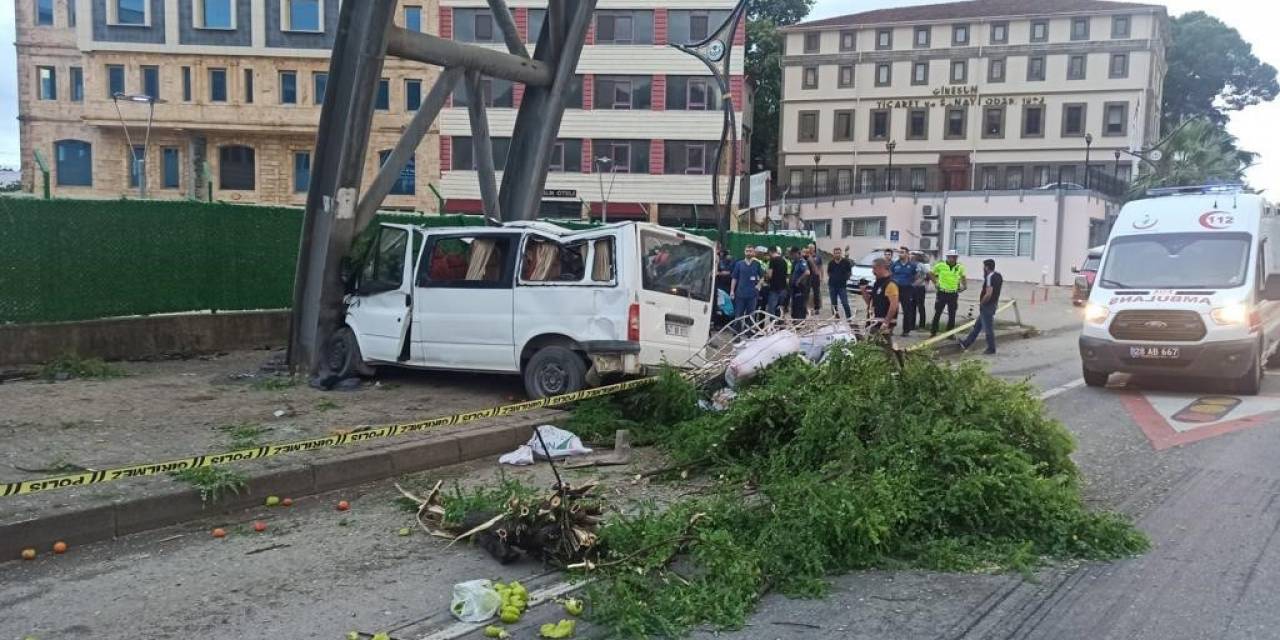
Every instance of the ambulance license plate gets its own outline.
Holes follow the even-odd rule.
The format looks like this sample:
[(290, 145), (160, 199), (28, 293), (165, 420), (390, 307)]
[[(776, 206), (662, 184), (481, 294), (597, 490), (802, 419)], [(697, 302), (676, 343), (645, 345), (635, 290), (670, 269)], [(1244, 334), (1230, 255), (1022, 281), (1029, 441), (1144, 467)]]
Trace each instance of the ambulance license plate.
[(1140, 346), (1138, 347), (1130, 347), (1130, 358), (1135, 359), (1165, 360), (1172, 359), (1176, 359), (1180, 357), (1180, 347)]

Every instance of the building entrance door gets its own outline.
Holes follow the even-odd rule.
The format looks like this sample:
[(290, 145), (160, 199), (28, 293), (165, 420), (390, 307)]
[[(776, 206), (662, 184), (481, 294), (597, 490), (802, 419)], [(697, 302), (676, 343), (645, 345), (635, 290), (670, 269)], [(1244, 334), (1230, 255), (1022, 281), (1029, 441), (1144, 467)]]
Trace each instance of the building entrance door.
[(962, 191), (969, 190), (969, 180), (971, 173), (971, 166), (968, 154), (942, 155), (939, 160), (939, 168), (943, 178), (942, 189), (948, 191)]

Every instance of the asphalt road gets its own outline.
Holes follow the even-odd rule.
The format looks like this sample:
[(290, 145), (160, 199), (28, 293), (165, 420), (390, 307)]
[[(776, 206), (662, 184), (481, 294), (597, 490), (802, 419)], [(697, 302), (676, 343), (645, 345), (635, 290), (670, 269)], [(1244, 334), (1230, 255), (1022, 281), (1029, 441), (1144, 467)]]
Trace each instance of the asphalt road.
[[(779, 638), (1122, 639), (1280, 638), (1280, 611), (1274, 595), (1280, 588), (1280, 508), (1275, 499), (1280, 490), (1280, 400), (1280, 373), (1269, 376), (1262, 400), (1246, 400), (1236, 411), (1249, 421), (1206, 427), (1152, 419), (1164, 406), (1179, 406), (1205, 394), (1194, 386), (1143, 380), (1124, 388), (1094, 389), (1081, 386), (1073, 332), (1004, 345), (990, 363), (999, 376), (1024, 379), (1050, 394), (1045, 406), (1075, 434), (1088, 500), (1096, 506), (1130, 513), (1155, 543), (1148, 555), (1126, 561), (1046, 568), (1030, 582), (1017, 575), (938, 574), (922, 572), (866, 572), (835, 578), (832, 595), (819, 601), (768, 596), (747, 628), (731, 633), (702, 632), (694, 637), (761, 640)], [(243, 525), (264, 513), (236, 514), (74, 550), (66, 556), (44, 556), (34, 562), (0, 564), (0, 638), (336, 638), (351, 630), (399, 629), (396, 638), (420, 638), (447, 624), (445, 612), (452, 583), (474, 577), (521, 577), (540, 583), (556, 579), (532, 564), (501, 568), (471, 549), (451, 549), (420, 536), (397, 537), (393, 530), (408, 520), (391, 505), (392, 492), (388, 485), (374, 485), (340, 496), (353, 500), (354, 509), (341, 517), (332, 510), (333, 495), (302, 501), (285, 517), (275, 516), (268, 534), (251, 534)], [(215, 544), (208, 537), (208, 526), (226, 523), (233, 535)], [(527, 628), (558, 612), (547, 606), (529, 616)]]

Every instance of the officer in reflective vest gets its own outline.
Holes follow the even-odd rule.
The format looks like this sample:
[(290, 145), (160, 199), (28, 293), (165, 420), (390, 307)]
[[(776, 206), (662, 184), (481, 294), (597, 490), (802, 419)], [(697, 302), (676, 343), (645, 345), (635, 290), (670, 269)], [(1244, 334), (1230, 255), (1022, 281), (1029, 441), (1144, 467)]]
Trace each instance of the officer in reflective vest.
[(937, 289), (931, 331), (931, 335), (936, 336), (939, 331), (939, 322), (943, 309), (947, 309), (948, 315), (947, 331), (953, 330), (955, 326), (955, 320), (958, 304), (958, 296), (965, 288), (966, 284), (964, 267), (958, 263), (958, 254), (955, 250), (951, 250), (946, 253), (945, 262), (938, 262), (934, 266), (929, 278), (935, 282)]

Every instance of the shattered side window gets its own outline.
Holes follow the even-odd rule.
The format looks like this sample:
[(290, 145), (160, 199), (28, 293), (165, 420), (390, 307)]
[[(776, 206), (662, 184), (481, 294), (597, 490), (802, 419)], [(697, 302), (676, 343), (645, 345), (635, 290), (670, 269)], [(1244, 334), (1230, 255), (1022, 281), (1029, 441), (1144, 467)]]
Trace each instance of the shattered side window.
[(522, 282), (581, 282), (585, 276), (587, 245), (586, 240), (563, 244), (548, 238), (530, 236), (526, 242), (521, 258), (520, 272)]
[(423, 262), (419, 269), (418, 285), (424, 287), (487, 288), (500, 288), (511, 285), (507, 267), (507, 260), (510, 238), (497, 236), (463, 236), (437, 238), (423, 254)]

